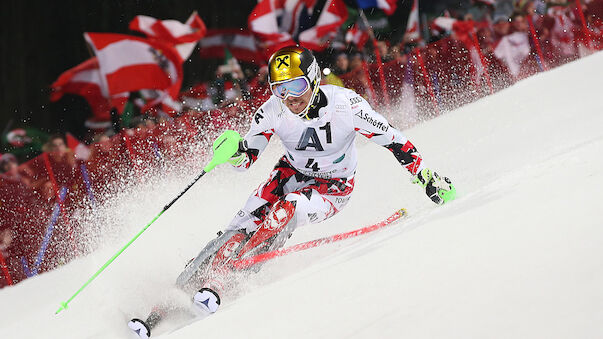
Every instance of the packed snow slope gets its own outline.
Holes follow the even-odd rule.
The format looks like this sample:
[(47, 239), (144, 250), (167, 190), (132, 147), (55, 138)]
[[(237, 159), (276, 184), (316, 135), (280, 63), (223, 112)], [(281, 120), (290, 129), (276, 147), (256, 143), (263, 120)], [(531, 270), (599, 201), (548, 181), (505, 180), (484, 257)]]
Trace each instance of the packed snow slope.
[[(241, 296), (225, 300), (221, 309), (211, 317), (178, 329), (157, 327), (156, 336), (164, 338), (601, 338), (603, 331), (603, 165), (603, 52), (522, 81), (499, 93), (405, 131), (424, 156), (427, 165), (452, 179), (458, 189), (458, 200), (437, 208), (411, 181), (389, 152), (360, 139), (356, 190), (346, 210), (326, 222), (298, 229), (288, 245), (374, 223), (405, 206), (411, 216), (392, 227), (371, 235), (278, 259), (264, 266), (262, 272), (241, 283)], [(60, 302), (66, 300), (96, 269), (142, 227), (194, 177), (194, 171), (163, 176), (152, 185), (141, 184), (120, 198), (103, 219), (115, 225), (99, 250), (61, 268), (0, 291), (0, 338), (131, 338), (125, 323), (131, 317), (145, 317), (152, 304), (164, 299), (185, 303), (187, 298), (170, 287), (183, 266), (233, 216), (254, 187), (265, 179), (282, 150), (275, 141), (254, 168), (243, 174), (221, 167), (210, 173), (165, 214), (58, 316), (53, 315)]]

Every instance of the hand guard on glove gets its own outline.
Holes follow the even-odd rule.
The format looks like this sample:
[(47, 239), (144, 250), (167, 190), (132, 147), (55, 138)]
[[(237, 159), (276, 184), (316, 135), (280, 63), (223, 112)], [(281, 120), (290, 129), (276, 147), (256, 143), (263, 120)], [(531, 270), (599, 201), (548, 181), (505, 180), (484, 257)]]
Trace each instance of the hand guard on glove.
[(413, 183), (418, 184), (425, 189), (427, 196), (435, 203), (440, 205), (455, 199), (456, 195), (456, 190), (448, 177), (440, 177), (437, 173), (427, 169), (423, 169), (413, 177)]
[(243, 139), (239, 140), (239, 145), (238, 150), (227, 162), (233, 166), (237, 167), (243, 163), (245, 161), (246, 157), (247, 146), (247, 142)]

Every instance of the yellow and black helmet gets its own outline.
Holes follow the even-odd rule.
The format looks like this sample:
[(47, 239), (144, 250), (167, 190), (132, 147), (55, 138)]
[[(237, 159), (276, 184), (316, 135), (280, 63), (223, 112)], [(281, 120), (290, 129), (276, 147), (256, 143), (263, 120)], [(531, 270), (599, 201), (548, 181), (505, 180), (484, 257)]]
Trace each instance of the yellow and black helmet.
[(269, 61), (269, 70), (268, 79), (272, 90), (275, 84), (283, 83), (298, 78), (305, 78), (308, 82), (313, 93), (309, 104), (303, 112), (298, 115), (305, 116), (309, 107), (314, 101), (317, 95), (321, 78), (319, 66), (312, 52), (305, 48), (298, 46), (288, 46), (280, 49), (272, 55)]

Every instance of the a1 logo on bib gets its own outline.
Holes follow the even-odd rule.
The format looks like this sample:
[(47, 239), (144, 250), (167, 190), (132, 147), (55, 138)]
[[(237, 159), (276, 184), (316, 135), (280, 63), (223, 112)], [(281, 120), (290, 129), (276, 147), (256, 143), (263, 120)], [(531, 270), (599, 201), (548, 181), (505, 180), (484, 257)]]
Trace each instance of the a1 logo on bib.
[[(317, 151), (324, 151), (323, 147), (316, 131), (313, 127), (308, 127), (304, 132), (301, 137), (296, 148), (298, 150), (305, 151), (307, 147), (313, 147)], [(331, 126), (329, 121), (323, 126), (319, 127), (320, 130), (324, 130), (327, 144), (332, 144), (332, 139)]]
[(315, 129), (310, 127), (305, 130), (300, 139), (296, 148), (296, 150), (300, 150), (305, 151), (307, 147), (313, 147), (317, 151), (323, 151), (324, 149), (322, 145)]

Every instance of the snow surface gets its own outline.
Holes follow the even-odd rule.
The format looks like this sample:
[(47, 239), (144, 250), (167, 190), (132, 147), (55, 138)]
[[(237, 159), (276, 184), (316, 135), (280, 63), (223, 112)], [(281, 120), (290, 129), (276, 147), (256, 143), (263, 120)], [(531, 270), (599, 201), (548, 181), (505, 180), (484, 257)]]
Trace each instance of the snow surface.
[[(326, 222), (298, 229), (287, 245), (367, 225), (386, 217), (400, 207), (407, 207), (410, 217), (379, 233), (282, 258), (265, 265), (263, 271), (242, 284), (242, 295), (224, 302), (217, 314), (179, 329), (158, 326), (155, 337), (168, 338), (546, 338), (601, 338), (603, 334), (603, 217), (601, 213), (603, 185), (603, 52), (517, 83), (511, 88), (405, 131), (431, 167), (452, 178), (459, 192), (456, 202), (437, 208), (409, 180), (409, 176), (386, 150), (360, 139), (356, 190), (346, 210)], [(282, 150), (275, 142), (247, 174), (220, 168), (207, 175), (70, 304), (70, 308), (55, 317), (54, 312), (107, 259), (161, 210), (194, 176), (194, 172), (163, 176), (155, 185), (138, 185), (109, 210), (116, 235), (106, 237), (102, 248), (59, 269), (0, 291), (0, 338), (132, 338), (125, 324), (130, 317), (145, 317), (151, 306), (162, 299), (185, 303), (187, 298), (170, 287), (185, 263), (227, 223), (255, 186), (264, 180)]]

